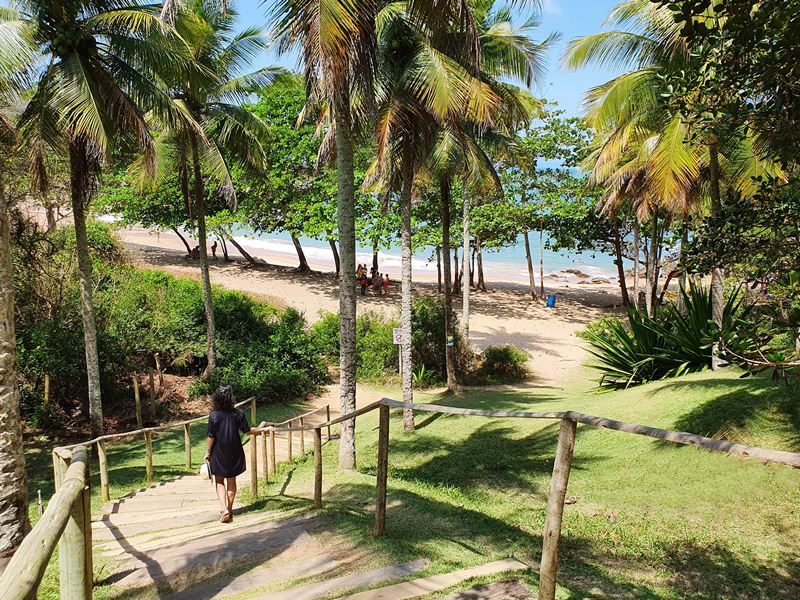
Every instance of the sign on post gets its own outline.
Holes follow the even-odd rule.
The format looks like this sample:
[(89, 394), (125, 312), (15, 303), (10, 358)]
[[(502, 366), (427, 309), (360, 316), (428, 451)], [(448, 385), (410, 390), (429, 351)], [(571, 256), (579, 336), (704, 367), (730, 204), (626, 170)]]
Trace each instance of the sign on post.
[(393, 343), (396, 345), (403, 345), (405, 337), (403, 328), (393, 328), (392, 332), (393, 338)]

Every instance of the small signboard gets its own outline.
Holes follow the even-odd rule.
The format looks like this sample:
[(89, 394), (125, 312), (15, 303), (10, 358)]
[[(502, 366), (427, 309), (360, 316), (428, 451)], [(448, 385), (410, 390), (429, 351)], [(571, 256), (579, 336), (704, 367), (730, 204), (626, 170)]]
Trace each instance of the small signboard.
[(404, 342), (404, 330), (401, 328), (393, 328), (392, 332), (393, 336), (393, 343), (396, 345), (402, 345)]

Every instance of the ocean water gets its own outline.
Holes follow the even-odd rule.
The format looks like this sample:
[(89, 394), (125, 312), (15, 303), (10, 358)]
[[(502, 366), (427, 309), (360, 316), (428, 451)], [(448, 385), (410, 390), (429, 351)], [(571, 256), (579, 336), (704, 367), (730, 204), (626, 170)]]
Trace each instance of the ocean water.
[[(591, 277), (597, 277), (616, 281), (616, 269), (611, 256), (587, 252), (575, 253), (559, 253), (544, 249), (544, 271), (546, 276), (567, 280), (582, 279), (574, 274), (566, 273), (567, 269), (576, 270)], [(484, 274), (488, 280), (498, 280), (527, 282), (528, 276), (523, 239), (521, 235), (515, 245), (496, 250), (483, 249)], [(289, 235), (284, 233), (266, 234), (256, 234), (243, 230), (235, 237), (237, 242), (268, 259), (270, 254), (297, 256)], [(334, 265), (331, 250), (328, 242), (306, 238), (299, 238), (309, 262), (328, 265), (332, 271)], [(437, 271), (435, 248), (427, 247), (416, 251), (412, 263), (414, 273), (420, 275), (435, 276)], [(379, 252), (379, 270), (390, 274), (390, 278), (400, 279), (401, 255), (399, 246)], [(532, 258), (537, 281), (539, 272), (539, 232), (531, 232), (530, 237)], [(358, 245), (357, 250), (357, 263), (372, 265), (372, 248)], [(545, 232), (544, 240), (546, 245), (547, 237)], [(625, 264), (626, 269), (633, 265)]]

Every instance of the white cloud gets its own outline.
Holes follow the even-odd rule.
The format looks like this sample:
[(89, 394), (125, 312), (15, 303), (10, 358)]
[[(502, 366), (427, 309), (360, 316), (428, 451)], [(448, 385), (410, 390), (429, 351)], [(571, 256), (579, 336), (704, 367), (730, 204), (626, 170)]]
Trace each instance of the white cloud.
[(557, 4), (556, 0), (542, 0), (542, 10), (543, 14), (556, 15), (562, 14), (561, 7)]

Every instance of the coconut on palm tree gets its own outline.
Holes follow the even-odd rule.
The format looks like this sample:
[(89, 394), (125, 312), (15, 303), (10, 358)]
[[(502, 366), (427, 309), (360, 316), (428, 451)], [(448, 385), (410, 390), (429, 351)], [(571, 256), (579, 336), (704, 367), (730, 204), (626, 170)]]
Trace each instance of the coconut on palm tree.
[(144, 149), (148, 169), (155, 166), (155, 150), (144, 114), (147, 109), (165, 115), (172, 112), (170, 100), (158, 82), (171, 72), (186, 70), (190, 61), (178, 39), (159, 18), (157, 9), (134, 0), (66, 0), (59, 2), (40, 0), (18, 1), (20, 20), (27, 24), (31, 38), (42, 55), (33, 95), (18, 121), (21, 141), (25, 148), (46, 146), (67, 156), (70, 167), (70, 197), (75, 229), (88, 386), (88, 413), (93, 433), (102, 431), (102, 409), (99, 360), (92, 291), (92, 270), (86, 228), (86, 215), (101, 165), (114, 144), (131, 143)]
[(207, 365), (202, 377), (209, 379), (217, 364), (214, 314), (207, 248), (206, 203), (210, 181), (216, 182), (218, 192), (235, 205), (235, 193), (230, 174), (230, 164), (233, 159), (257, 170), (263, 169), (266, 159), (265, 145), (268, 135), (268, 127), (262, 120), (240, 105), (250, 94), (267, 85), (285, 72), (281, 69), (269, 67), (248, 73), (244, 71), (267, 45), (266, 37), (260, 28), (252, 27), (235, 34), (235, 11), (230, 7), (223, 12), (215, 1), (195, 0), (179, 7), (173, 24), (193, 60), (193, 68), (187, 72), (165, 80), (176, 112), (182, 118), (163, 121), (154, 119), (157, 125), (156, 144), (161, 169), (178, 173), (182, 195), (191, 221), (196, 222), (199, 246), (199, 256), (207, 332)]

